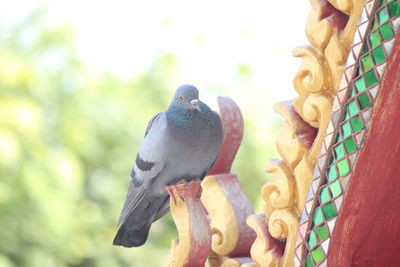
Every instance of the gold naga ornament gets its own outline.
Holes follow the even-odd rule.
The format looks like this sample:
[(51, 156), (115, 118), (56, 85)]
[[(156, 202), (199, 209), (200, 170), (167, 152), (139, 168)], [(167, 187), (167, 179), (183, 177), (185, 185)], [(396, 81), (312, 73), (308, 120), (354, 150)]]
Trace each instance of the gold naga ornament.
[[(323, 1), (311, 0), (311, 12), (308, 18), (306, 28), (306, 35), (312, 46), (294, 48), (293, 55), (304, 58), (302, 64), (293, 81), (294, 88), (300, 95), (292, 101), (279, 103), (274, 106), (275, 111), (286, 119), (286, 124), (276, 141), (277, 149), (283, 160), (273, 160), (266, 166), (265, 171), (272, 173), (273, 178), (262, 187), (262, 197), (265, 203), (263, 210), (266, 220), (261, 220), (255, 215), (248, 217), (248, 223), (257, 233), (257, 238), (251, 250), (251, 255), (254, 263), (243, 266), (293, 266), (293, 259), (297, 230), (301, 213), (303, 209), (309, 188), (317, 158), (326, 129), (334, 125), (328, 124), (331, 113), (333, 99), (337, 92), (339, 81), (344, 69), (351, 44), (364, 3), (360, 0), (346, 1)], [(286, 241), (283, 257), (276, 257), (269, 241), (265, 236), (269, 233), (274, 239)], [(266, 229), (267, 233), (259, 229)]]

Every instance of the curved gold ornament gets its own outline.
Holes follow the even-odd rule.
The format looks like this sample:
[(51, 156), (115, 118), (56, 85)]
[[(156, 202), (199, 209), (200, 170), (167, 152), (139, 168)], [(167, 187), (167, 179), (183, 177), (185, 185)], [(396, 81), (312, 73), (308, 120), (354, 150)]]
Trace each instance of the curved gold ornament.
[[(293, 50), (293, 55), (297, 57), (302, 57), (303, 59), (302, 64), (293, 81), (293, 83), (297, 85), (296, 88), (297, 91), (300, 95), (300, 99), (304, 99), (311, 93), (318, 93), (328, 89), (327, 85), (326, 76), (327, 70), (323, 63), (324, 58), (320, 55), (318, 50), (312, 47), (308, 46), (304, 46), (302, 47), (298, 47)], [(304, 101), (299, 102), (304, 104)]]
[(254, 243), (251, 250), (251, 255), (254, 262), (254, 266), (269, 266), (267, 267), (277, 266), (279, 260), (273, 256), (272, 250), (269, 249), (269, 241), (267, 237), (268, 229), (267, 229), (265, 220), (259, 220), (253, 215), (248, 218), (248, 222), (249, 226), (255, 230), (257, 234), (257, 238)]
[[(272, 207), (275, 209), (283, 209), (290, 208), (294, 205), (295, 189), (295, 184), (294, 177), (291, 173), (289, 168), (284, 161), (273, 159), (272, 158), (270, 162), (265, 168), (265, 170), (273, 174), (271, 181), (263, 186), (262, 191), (262, 197), (267, 207)], [(270, 214), (265, 214), (269, 217)]]
[[(248, 218), (248, 224), (257, 232), (257, 238), (252, 247), (251, 254), (254, 264), (248, 264), (244, 266), (292, 266), (296, 235), (300, 215), (305, 203), (317, 157), (329, 120), (332, 108), (332, 102), (339, 86), (339, 80), (343, 72), (357, 24), (360, 17), (364, 2), (360, 0), (347, 1), (343, 0), (310, 0), (311, 6), (311, 11), (307, 21), (306, 34), (312, 46), (304, 46), (293, 49), (294, 56), (303, 58), (302, 64), (294, 78), (293, 85), (299, 96), (291, 102), (284, 102), (276, 104), (274, 110), (286, 119), (286, 124), (276, 141), (277, 149), (283, 160), (272, 160), (264, 170), (273, 174), (273, 178), (263, 186), (262, 197), (266, 204), (263, 208), (265, 216), (265, 221), (258, 219), (255, 215)], [(279, 257), (273, 257), (270, 243), (279, 240), (285, 243), (284, 253)], [(269, 235), (274, 239), (264, 238)]]
[(279, 210), (274, 211), (269, 219), (268, 224), (268, 228), (270, 233), (272, 237), (281, 240), (286, 239), (286, 247), (284, 254), (279, 260), (279, 265), (286, 266), (292, 266), (293, 260), (294, 250), (288, 248), (293, 247), (294, 249), (296, 238), (296, 234), (299, 222), (299, 218), (297, 210), (293, 208), (289, 208), (291, 209)]
[[(214, 176), (207, 176), (202, 183), (202, 187), (206, 189), (201, 196), (201, 200), (209, 215), (212, 235), (212, 250), (219, 255), (226, 255), (235, 248), (239, 235), (239, 231), (235, 213), (232, 204), (222, 190)], [(218, 200), (218, 205), (214, 205), (216, 200)]]
[(202, 183), (203, 191), (201, 198), (203, 204), (209, 215), (212, 237), (211, 251), (205, 266), (207, 267), (232, 266), (240, 266), (242, 263), (251, 261), (249, 253), (250, 248), (256, 237), (255, 233), (246, 223), (247, 217), (255, 213), (250, 202), (242, 191), (236, 175), (232, 173), (224, 173), (222, 174), (212, 175), (206, 176)]

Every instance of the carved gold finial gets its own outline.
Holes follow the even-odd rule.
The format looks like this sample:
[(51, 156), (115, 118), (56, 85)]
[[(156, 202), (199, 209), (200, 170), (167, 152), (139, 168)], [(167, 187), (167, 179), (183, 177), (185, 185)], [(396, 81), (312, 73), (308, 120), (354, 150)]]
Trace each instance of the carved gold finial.
[[(179, 191), (183, 198), (183, 201), (180, 197), (174, 190), (170, 190), (174, 197), (171, 196), (170, 201), (170, 205), (172, 217), (176, 225), (179, 235), (179, 239), (172, 240), (170, 252), (164, 263), (164, 267), (178, 267), (203, 266), (208, 256), (211, 246), (211, 231), (206, 212), (200, 200), (201, 190), (200, 180), (196, 180), (186, 184), (181, 184), (177, 185)], [(176, 202), (175, 205), (174, 198)]]
[[(318, 154), (324, 134), (328, 126), (329, 118), (331, 113), (333, 97), (336, 93), (353, 37), (363, 6), (363, 0), (346, 1), (342, 0), (311, 0), (311, 12), (307, 20), (306, 33), (311, 45), (295, 48), (293, 52), (294, 56), (303, 57), (303, 62), (293, 81), (293, 85), (299, 96), (292, 101), (275, 104), (275, 111), (286, 119), (286, 125), (277, 139), (276, 146), (283, 160), (272, 160), (264, 170), (273, 174), (273, 178), (262, 188), (262, 196), (266, 204), (263, 211), (266, 217), (265, 222), (253, 216), (248, 219), (248, 223), (257, 233), (257, 238), (252, 247), (251, 254), (255, 265), (246, 266), (293, 266), (294, 244), (300, 215), (303, 209)], [(272, 240), (264, 238), (269, 235), (277, 240), (286, 241), (284, 253), (281, 257), (273, 257), (269, 247)]]

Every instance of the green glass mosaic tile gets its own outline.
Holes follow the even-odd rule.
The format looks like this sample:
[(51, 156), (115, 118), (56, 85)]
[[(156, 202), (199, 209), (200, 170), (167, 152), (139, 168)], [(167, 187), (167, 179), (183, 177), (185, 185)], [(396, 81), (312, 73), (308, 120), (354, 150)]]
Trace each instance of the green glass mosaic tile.
[(369, 51), (369, 48), (366, 42), (364, 42), (364, 44), (361, 55), (363, 55)]
[(378, 24), (376, 20), (374, 18), (372, 29), (369, 31), (373, 31), (377, 29), (379, 25)]
[(338, 132), (335, 140), (335, 144), (336, 143), (342, 140), (343, 139), (341, 134), (339, 130), (339, 132)]
[(387, 7), (388, 7), (390, 16), (392, 18), (400, 14), (400, 8), (399, 3), (398, 1), (394, 1), (394, 2), (389, 3)]
[(316, 237), (314, 231), (311, 231), (309, 235), (308, 244), (309, 248), (312, 249), (317, 243)]
[(354, 133), (358, 132), (359, 130), (364, 129), (364, 126), (358, 114), (357, 116), (350, 119), (350, 123), (352, 127)]
[(349, 173), (349, 167), (347, 162), (345, 158), (344, 160), (339, 161), (337, 164), (338, 169), (340, 176), (347, 175), (345, 174)]
[(309, 254), (306, 258), (305, 262), (305, 266), (308, 267), (313, 267), (313, 263), (312, 262), (311, 257)]
[(386, 40), (394, 36), (394, 34), (390, 23), (387, 23), (383, 25), (379, 28), (379, 31), (383, 40)]
[(365, 93), (361, 95), (358, 98), (357, 96), (357, 100), (359, 104), (361, 109), (364, 110), (366, 108), (370, 107), (372, 105), (367, 92), (365, 92)]
[(374, 66), (370, 56), (368, 55), (367, 55), (362, 58), (361, 59), (362, 64), (364, 72), (365, 71), (366, 71), (370, 69)]
[(342, 191), (340, 186), (339, 181), (337, 181), (333, 182), (333, 183), (329, 185), (329, 189), (330, 189), (333, 199), (334, 198), (342, 194)]
[(356, 72), (356, 76), (359, 76), (363, 73), (360, 67), (360, 65), (357, 65)]
[(381, 43), (381, 42), (378, 32), (376, 32), (372, 33), (369, 37), (370, 45), (371, 48), (374, 48), (380, 45)]
[(313, 221), (314, 225), (318, 225), (322, 222), (323, 222), (324, 219), (323, 219), (321, 207), (319, 207), (315, 209), (313, 217)]
[(333, 202), (331, 202), (323, 206), (322, 207), (323, 213), (326, 220), (328, 220), (332, 218), (337, 216), (337, 213), (332, 203)]
[(324, 241), (326, 238), (330, 236), (325, 224), (324, 224), (320, 226), (315, 229), (316, 233), (317, 233), (318, 239), (320, 242)]
[(361, 92), (365, 90), (366, 88), (366, 87), (363, 77), (358, 78), (355, 82), (355, 86), (357, 90), (357, 92)]
[(389, 19), (388, 12), (387, 14), (386, 8), (384, 8), (378, 12), (378, 20), (379, 24), (383, 24), (385, 22)]
[(369, 87), (376, 84), (378, 81), (376, 77), (375, 72), (376, 71), (372, 70), (368, 72), (364, 75), (367, 87)]
[(343, 138), (344, 138), (348, 137), (351, 133), (351, 128), (349, 122), (345, 122), (347, 123), (343, 124), (341, 128), (342, 128), (342, 132)]
[(340, 144), (334, 147), (335, 155), (336, 159), (340, 159), (344, 157), (345, 156), (344, 149), (342, 143), (340, 143)]
[(335, 161), (336, 163), (336, 159), (334, 157), (330, 157), (329, 164), (330, 165), (332, 165)]
[(311, 250), (311, 255), (314, 260), (315, 263), (317, 264), (321, 262), (325, 257), (325, 256), (321, 248), (321, 247), (318, 246), (317, 248), (312, 251)]
[(332, 181), (337, 178), (337, 175), (335, 167), (336, 166), (332, 166), (328, 168), (328, 173), (329, 181)]
[(321, 191), (320, 195), (321, 203), (324, 203), (330, 200), (331, 198), (329, 194), (329, 192), (328, 187), (324, 187)]
[(371, 53), (373, 58), (376, 65), (381, 63), (382, 62), (386, 59), (384, 53), (382, 46), (379, 47), (373, 50), (372, 51)]
[(353, 116), (357, 114), (358, 112), (359, 114), (359, 109), (357, 105), (355, 100), (352, 100), (348, 105), (348, 109), (350, 116)]
[(354, 141), (353, 137), (351, 137), (343, 141), (343, 143), (345, 147), (347, 154), (349, 154), (355, 151), (356, 149), (357, 151), (357, 147)]
[(350, 112), (345, 112), (343, 116), (342, 121), (348, 120), (350, 118), (349, 113)]
[(354, 91), (353, 86), (351, 86), (350, 91), (349, 98), (350, 98), (355, 96), (355, 92)]

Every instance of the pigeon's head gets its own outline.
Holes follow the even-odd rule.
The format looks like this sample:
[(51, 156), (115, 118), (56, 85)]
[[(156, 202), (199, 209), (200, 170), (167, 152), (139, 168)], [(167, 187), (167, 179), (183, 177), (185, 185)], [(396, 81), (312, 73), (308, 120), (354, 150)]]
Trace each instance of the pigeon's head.
[(170, 106), (176, 107), (178, 108), (182, 108), (186, 110), (200, 110), (200, 106), (199, 93), (198, 89), (192, 85), (183, 85), (179, 87), (178, 87), (172, 100)]

